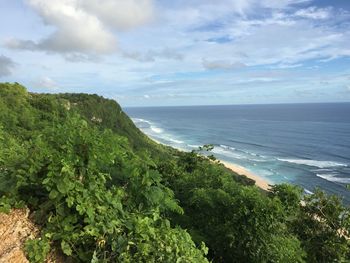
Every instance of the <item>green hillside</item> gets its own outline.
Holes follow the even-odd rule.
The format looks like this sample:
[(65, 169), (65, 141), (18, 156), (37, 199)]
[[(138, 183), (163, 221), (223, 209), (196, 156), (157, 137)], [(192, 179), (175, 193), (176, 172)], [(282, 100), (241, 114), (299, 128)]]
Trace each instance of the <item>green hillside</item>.
[(138, 129), (135, 126), (128, 116), (124, 113), (119, 105), (113, 100), (106, 99), (98, 95), (78, 94), (60, 94), (56, 95), (47, 95), (50, 97), (54, 96), (57, 100), (66, 101), (66, 108), (79, 114), (92, 125), (99, 127), (101, 130), (106, 129), (110, 129), (117, 134), (128, 138), (130, 145), (135, 149), (139, 149), (156, 148), (156, 145), (152, 143), (148, 137), (146, 136)]
[(0, 212), (8, 212), (11, 208), (27, 206), (30, 210), (32, 219), (41, 229), (40, 238), (26, 242), (27, 256), (31, 262), (44, 262), (48, 252), (53, 249), (61, 251), (69, 261), (77, 262), (266, 262), (350, 262), (350, 242), (348, 238), (350, 229), (350, 211), (336, 196), (328, 196), (317, 189), (313, 195), (304, 196), (298, 187), (287, 185), (276, 185), (267, 193), (254, 186), (254, 181), (234, 173), (212, 158), (201, 155), (199, 151), (183, 152), (155, 143), (138, 130), (116, 102), (96, 95), (78, 94), (32, 94), (19, 84), (1, 83), (0, 88)]

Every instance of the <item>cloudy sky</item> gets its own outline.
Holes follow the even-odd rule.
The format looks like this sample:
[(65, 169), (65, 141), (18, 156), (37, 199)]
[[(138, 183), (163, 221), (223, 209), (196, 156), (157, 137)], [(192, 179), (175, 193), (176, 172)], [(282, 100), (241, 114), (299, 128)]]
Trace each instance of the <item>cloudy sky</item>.
[(0, 0), (0, 82), (19, 82), (35, 92), (79, 92), (96, 93), (116, 100), (123, 106), (227, 104), (350, 101), (350, 1), (344, 0), (110, 0)]

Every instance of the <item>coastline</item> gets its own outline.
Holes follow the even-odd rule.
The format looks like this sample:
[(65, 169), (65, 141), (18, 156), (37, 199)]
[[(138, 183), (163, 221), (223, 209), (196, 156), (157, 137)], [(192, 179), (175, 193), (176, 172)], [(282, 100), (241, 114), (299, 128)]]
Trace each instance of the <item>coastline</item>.
[[(265, 179), (251, 172), (245, 168), (239, 165), (229, 162), (218, 159), (225, 167), (231, 170), (239, 175), (242, 175), (247, 177), (255, 181), (255, 185), (260, 188), (266, 191), (269, 191), (271, 187), (272, 183)], [(155, 142), (164, 145), (168, 146), (170, 145), (163, 144), (163, 143), (146, 134), (146, 136)], [(186, 151), (185, 149), (177, 148), (178, 150), (182, 151)], [(171, 147), (173, 147), (174, 146), (170, 146)]]
[(271, 183), (265, 179), (251, 172), (245, 168), (236, 164), (220, 160), (220, 164), (221, 163), (226, 167), (236, 173), (240, 175), (243, 175), (255, 181), (255, 185), (260, 188), (268, 192), (273, 184), (274, 183)]

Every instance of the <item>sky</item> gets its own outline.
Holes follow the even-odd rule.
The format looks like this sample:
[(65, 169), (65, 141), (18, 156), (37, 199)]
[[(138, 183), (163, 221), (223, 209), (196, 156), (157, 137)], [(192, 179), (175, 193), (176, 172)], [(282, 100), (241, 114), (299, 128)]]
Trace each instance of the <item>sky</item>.
[(95, 93), (116, 100), (123, 106), (155, 106), (245, 104), (322, 102), (350, 102), (350, 0), (48, 0), (0, 0), (0, 82), (18, 82), (26, 86), (29, 91), (50, 93), (69, 92)]

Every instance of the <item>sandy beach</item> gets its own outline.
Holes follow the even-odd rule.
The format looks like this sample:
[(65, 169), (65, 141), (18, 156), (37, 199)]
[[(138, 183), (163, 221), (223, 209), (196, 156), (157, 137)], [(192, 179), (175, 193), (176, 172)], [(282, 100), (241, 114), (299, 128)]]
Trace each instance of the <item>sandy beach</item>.
[[(224, 164), (224, 166), (230, 169), (234, 172), (240, 175), (244, 175), (249, 178), (254, 180), (255, 181), (255, 185), (264, 190), (269, 191), (270, 187), (273, 183), (270, 182), (265, 179), (264, 179), (249, 171), (243, 167), (236, 164), (235, 164), (220, 160), (220, 163)], [(159, 141), (149, 136), (148, 136), (150, 139), (159, 144), (166, 145)], [(178, 150), (183, 151), (188, 151), (185, 149), (177, 148)]]
[(234, 172), (240, 175), (244, 175), (251, 179), (253, 179), (255, 182), (256, 186), (260, 187), (260, 188), (268, 191), (270, 188), (271, 183), (265, 179), (262, 178), (249, 171), (243, 167), (235, 164), (223, 161), (219, 161)]

